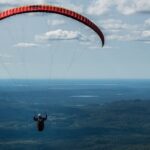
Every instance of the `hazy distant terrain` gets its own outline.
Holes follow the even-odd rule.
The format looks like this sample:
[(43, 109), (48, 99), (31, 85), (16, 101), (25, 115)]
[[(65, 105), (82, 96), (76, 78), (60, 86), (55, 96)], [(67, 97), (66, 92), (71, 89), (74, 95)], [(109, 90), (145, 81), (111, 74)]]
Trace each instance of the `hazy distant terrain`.
[[(0, 149), (33, 149), (40, 149), (63, 150), (69, 149), (76, 150), (118, 150), (146, 150), (150, 149), (150, 100), (150, 81), (118, 81), (60, 81), (51, 82), (50, 86), (46, 81), (34, 81), (30, 82), (22, 81), (18, 81), (16, 85), (9, 82), (1, 81), (0, 88)], [(36, 131), (36, 125), (31, 116), (39, 112), (48, 112), (48, 119), (45, 130), (41, 133)]]

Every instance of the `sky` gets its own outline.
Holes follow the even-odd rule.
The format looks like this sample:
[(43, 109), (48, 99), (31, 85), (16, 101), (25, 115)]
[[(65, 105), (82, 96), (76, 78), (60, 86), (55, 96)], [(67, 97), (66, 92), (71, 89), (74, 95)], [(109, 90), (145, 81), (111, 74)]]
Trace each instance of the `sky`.
[(150, 1), (146, 0), (75, 0), (77, 1), (69, 0), (0, 0), (0, 11), (8, 10), (7, 9), (25, 5), (36, 4), (44, 4), (60, 6), (73, 10), (85, 16), (94, 22), (101, 30), (105, 36), (105, 45), (103, 48), (100, 40), (96, 33), (84, 25), (72, 19), (57, 14), (33, 13), (14, 16), (0, 22), (0, 78), (20, 78), (35, 79), (39, 78), (60, 79), (150, 79)]

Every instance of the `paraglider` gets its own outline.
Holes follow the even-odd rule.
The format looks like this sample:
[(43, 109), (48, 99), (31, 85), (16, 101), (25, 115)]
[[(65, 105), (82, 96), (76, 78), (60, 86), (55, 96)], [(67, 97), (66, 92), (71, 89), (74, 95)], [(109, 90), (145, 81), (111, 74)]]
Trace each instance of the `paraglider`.
[(66, 16), (74, 19), (84, 24), (94, 30), (98, 35), (102, 42), (102, 46), (104, 46), (105, 42), (104, 36), (102, 32), (96, 24), (95, 24), (86, 17), (85, 17), (82, 15), (71, 10), (68, 10), (68, 9), (56, 6), (46, 5), (30, 5), (28, 6), (23, 6), (15, 8), (9, 9), (0, 13), (0, 20), (2, 20), (11, 16), (17, 15), (18, 14), (34, 12), (41, 12), (50, 13), (54, 13)]
[(44, 123), (47, 119), (47, 113), (44, 118), (41, 114), (37, 114), (39, 115), (35, 115), (33, 118), (33, 120), (37, 122), (37, 127), (38, 131), (43, 131), (44, 129)]
[[(34, 12), (34, 13), (38, 12), (51, 13), (55, 13), (57, 14), (66, 16), (71, 18), (75, 20), (80, 22), (89, 27), (97, 33), (102, 43), (102, 45), (103, 47), (105, 43), (105, 39), (104, 36), (102, 32), (97, 25), (87, 18), (80, 14), (68, 9), (56, 6), (48, 5), (31, 5), (27, 6), (23, 6), (10, 9), (6, 10), (2, 12), (0, 12), (0, 20), (2, 20), (12, 16), (25, 13), (29, 13)], [(47, 119), (47, 113), (45, 117), (44, 117), (40, 114), (33, 116), (33, 120), (37, 122), (37, 125), (38, 131), (43, 131), (44, 127), (44, 123)]]

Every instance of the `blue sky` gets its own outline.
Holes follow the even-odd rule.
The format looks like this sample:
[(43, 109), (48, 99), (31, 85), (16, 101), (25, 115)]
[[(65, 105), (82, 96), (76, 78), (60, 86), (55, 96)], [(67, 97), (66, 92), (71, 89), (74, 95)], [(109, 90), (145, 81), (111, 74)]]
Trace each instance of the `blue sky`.
[(53, 79), (57, 78), (62, 79), (101, 79), (108, 78), (112, 79), (123, 78), (131, 78), (135, 79), (140, 78), (145, 79), (150, 77), (150, 8), (150, 1), (146, 0), (100, 0), (77, 0), (75, 1), (67, 0), (0, 0), (0, 11), (19, 6), (33, 4), (45, 4), (61, 6), (78, 12), (92, 20), (96, 24), (98, 25), (104, 34), (106, 42), (103, 48), (101, 46), (101, 42), (96, 34), (89, 28), (76, 21), (66, 17), (54, 14), (45, 14), (41, 13), (35, 14), (34, 13), (15, 16), (0, 22), (0, 46), (0, 78), (48, 78)]

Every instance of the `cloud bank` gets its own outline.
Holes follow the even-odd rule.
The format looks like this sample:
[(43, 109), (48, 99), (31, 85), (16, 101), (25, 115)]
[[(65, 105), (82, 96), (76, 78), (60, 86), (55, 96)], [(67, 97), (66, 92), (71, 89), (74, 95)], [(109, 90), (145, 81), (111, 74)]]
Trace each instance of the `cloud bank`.
[(80, 33), (81, 32), (75, 31), (71, 31), (59, 29), (55, 30), (49, 31), (41, 35), (37, 35), (35, 36), (35, 40), (38, 42), (46, 42), (52, 40), (79, 40), (84, 41), (86, 40), (85, 36)]
[(33, 43), (27, 43), (21, 42), (23, 43), (18, 43), (14, 45), (14, 47), (23, 48), (35, 47), (39, 46), (37, 44)]
[(145, 12), (150, 13), (150, 1), (148, 0), (137, 0), (139, 1), (135, 0), (104, 0), (106, 1), (99, 0), (95, 0), (97, 1), (92, 1), (92, 2), (88, 9), (87, 8), (87, 13), (91, 15), (102, 15), (111, 11), (111, 9), (113, 9), (124, 15), (129, 15), (139, 12)]

